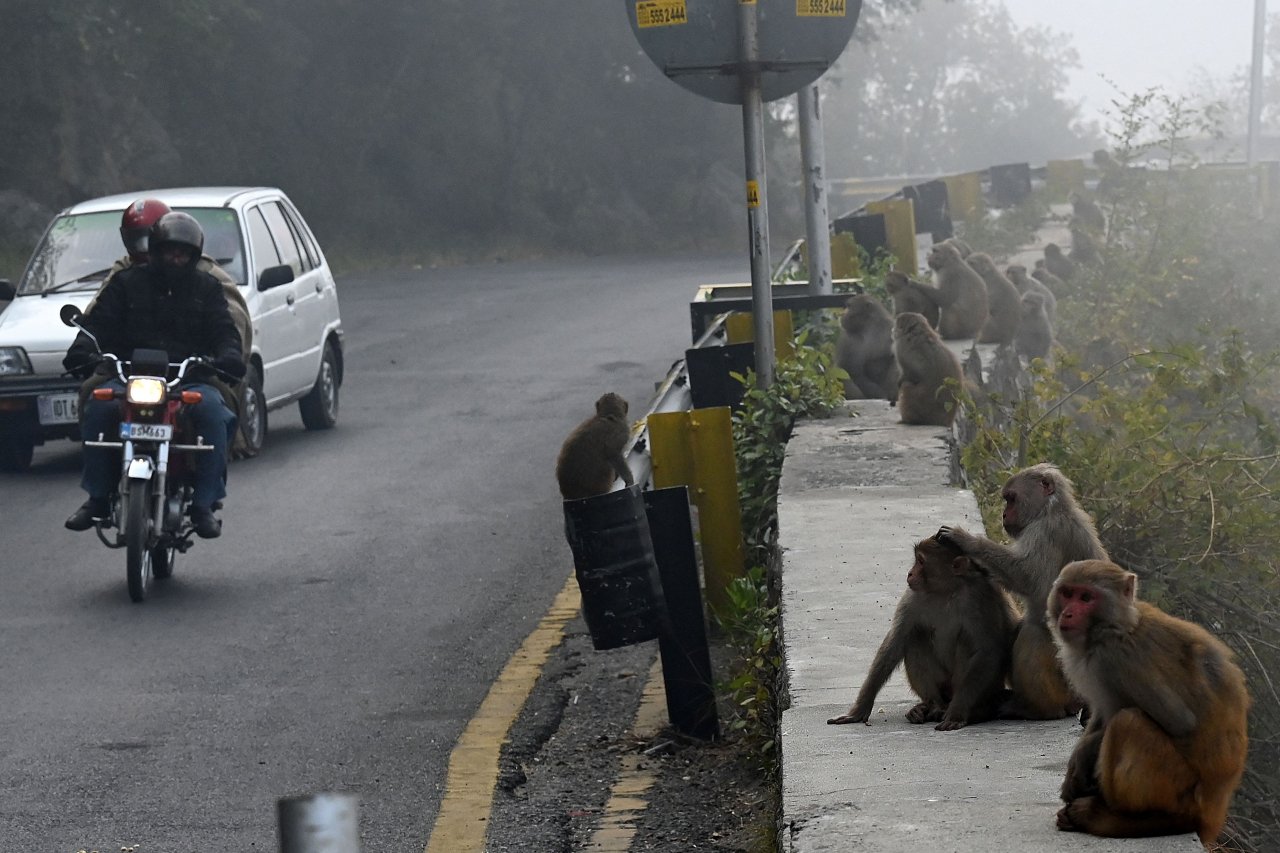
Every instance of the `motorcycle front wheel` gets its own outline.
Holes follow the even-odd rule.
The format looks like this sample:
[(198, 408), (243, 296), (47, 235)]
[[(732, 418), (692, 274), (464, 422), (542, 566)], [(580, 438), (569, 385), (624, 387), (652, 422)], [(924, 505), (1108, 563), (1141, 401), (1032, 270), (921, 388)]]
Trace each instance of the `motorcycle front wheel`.
[(128, 497), (127, 517), (125, 524), (125, 540), (127, 559), (127, 579), (129, 595), (134, 603), (145, 601), (152, 574), (152, 551), (149, 545), (151, 526), (152, 492), (153, 486), (149, 480), (138, 480), (131, 484)]

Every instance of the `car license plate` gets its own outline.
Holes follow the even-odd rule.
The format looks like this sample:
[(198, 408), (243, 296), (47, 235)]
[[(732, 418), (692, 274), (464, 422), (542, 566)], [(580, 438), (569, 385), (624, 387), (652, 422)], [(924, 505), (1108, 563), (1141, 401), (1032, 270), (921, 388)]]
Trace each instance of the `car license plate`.
[(41, 424), (46, 425), (74, 423), (78, 422), (79, 395), (75, 393), (41, 395), (37, 397), (38, 418)]
[(137, 440), (166, 441), (171, 439), (173, 431), (173, 426), (169, 424), (158, 424), (128, 422), (120, 424), (120, 433), (122, 438)]

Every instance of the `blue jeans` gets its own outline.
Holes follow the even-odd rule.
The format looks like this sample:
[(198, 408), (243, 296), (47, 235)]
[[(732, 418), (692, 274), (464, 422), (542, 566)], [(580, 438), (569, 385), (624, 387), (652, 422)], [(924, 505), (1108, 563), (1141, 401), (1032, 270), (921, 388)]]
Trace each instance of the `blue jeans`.
[[(220, 392), (212, 385), (200, 383), (183, 384), (185, 390), (201, 391), (203, 398), (200, 403), (184, 406), (182, 417), (196, 435), (203, 436), (204, 442), (214, 446), (214, 451), (189, 452), (194, 472), (193, 505), (207, 507), (226, 496), (225, 486), (228, 452), (236, 425), (235, 415), (225, 404)], [(115, 448), (84, 447), (83, 452), (83, 472), (81, 485), (91, 498), (104, 499), (115, 491), (120, 477), (121, 455)], [(100, 434), (105, 441), (119, 441), (119, 427), (122, 412), (124, 384), (114, 378), (97, 387), (116, 389), (122, 399), (108, 400), (87, 399), (81, 421), (81, 434), (85, 440), (97, 440)]]

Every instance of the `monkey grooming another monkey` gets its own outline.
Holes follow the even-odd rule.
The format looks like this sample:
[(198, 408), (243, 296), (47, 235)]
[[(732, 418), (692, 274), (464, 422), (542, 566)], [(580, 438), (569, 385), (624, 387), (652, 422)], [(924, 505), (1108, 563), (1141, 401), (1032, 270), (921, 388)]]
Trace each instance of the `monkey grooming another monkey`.
[(988, 319), (988, 300), (987, 289), (982, 277), (967, 264), (954, 245), (945, 241), (932, 247), (927, 257), (928, 266), (935, 271), (940, 309), (939, 332), (943, 339), (949, 340), (976, 337)]
[(933, 328), (938, 328), (940, 315), (939, 300), (939, 293), (936, 288), (913, 279), (898, 270), (891, 270), (885, 276), (885, 286), (893, 301), (894, 316), (904, 313), (921, 313)]
[(849, 298), (840, 322), (841, 328), (836, 344), (836, 363), (850, 375), (844, 383), (845, 399), (882, 399), (892, 401), (896, 397), (899, 374), (892, 350), (892, 334), (893, 322), (887, 310), (873, 296), (862, 294)]
[(906, 713), (909, 723), (937, 722), (936, 730), (949, 731), (994, 718), (1003, 695), (1014, 622), (1006, 599), (982, 570), (952, 547), (930, 537), (919, 542), (914, 549), (914, 562), (907, 576), (908, 587), (898, 603), (889, 632), (879, 646), (869, 673), (848, 713), (828, 720), (829, 724), (868, 722), (877, 694), (900, 663), (905, 663), (906, 679), (921, 701)]
[(1229, 804), (1244, 772), (1248, 746), (1247, 717), (1250, 702), (1245, 679), (1230, 649), (1200, 626), (1176, 618), (1136, 598), (1137, 576), (1108, 561), (1090, 560), (1065, 565), (1048, 596), (1049, 625), (1068, 679), (1092, 710), (1088, 724), (1072, 753), (1060, 793), (1066, 805), (1057, 813), (1057, 828), (1109, 837), (1145, 837), (1194, 831), (1206, 848), (1216, 842), (1225, 822)]
[(634, 479), (622, 453), (631, 433), (626, 419), (628, 402), (616, 393), (603, 394), (596, 402), (596, 414), (580, 423), (563, 443), (556, 464), (556, 476), (563, 499), (569, 500), (585, 498), (609, 492), (616, 478), (621, 478), (628, 487), (634, 484)]
[(1021, 296), (1029, 292), (1038, 292), (1044, 297), (1045, 310), (1051, 323), (1055, 321), (1057, 300), (1052, 290), (1044, 283), (1033, 277), (1029, 276), (1026, 267), (1020, 264), (1011, 264), (1006, 269), (1006, 275), (1015, 286)]
[(1015, 341), (1015, 352), (1029, 361), (1035, 358), (1048, 359), (1053, 343), (1053, 330), (1046, 308), (1046, 300), (1040, 292), (1030, 291), (1021, 296), (1021, 318)]
[(1016, 336), (1020, 317), (1019, 293), (1014, 285), (997, 267), (989, 255), (982, 252), (974, 252), (967, 257), (966, 263), (981, 276), (987, 289), (989, 317), (978, 337), (979, 343), (1011, 344)]
[(898, 389), (897, 406), (903, 424), (951, 426), (955, 418), (957, 405), (955, 388), (947, 387), (946, 380), (950, 378), (958, 384), (963, 382), (962, 368), (957, 358), (928, 324), (923, 315), (915, 313), (904, 313), (895, 317), (893, 349), (901, 375)]
[(1109, 559), (1090, 518), (1076, 503), (1070, 482), (1054, 465), (1043, 463), (1016, 472), (1003, 486), (1003, 527), (1014, 541), (1008, 547), (956, 527), (943, 527), (938, 534), (945, 541), (954, 542), (960, 551), (988, 570), (999, 584), (1025, 601), (1025, 611), (1014, 642), (1010, 684), (1014, 695), (1000, 714), (1007, 718), (1056, 719), (1076, 713), (1082, 705), (1065, 680), (1046, 621), (1045, 606), (1050, 589), (1065, 563), (1086, 559)]

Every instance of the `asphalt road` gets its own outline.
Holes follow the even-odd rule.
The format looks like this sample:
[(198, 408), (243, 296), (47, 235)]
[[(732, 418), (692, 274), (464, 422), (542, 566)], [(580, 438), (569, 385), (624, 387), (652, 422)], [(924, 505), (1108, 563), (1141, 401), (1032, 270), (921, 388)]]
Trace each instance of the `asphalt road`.
[(572, 569), (552, 467), (560, 443), (604, 391), (618, 391), (640, 410), (667, 369), (689, 344), (688, 302), (699, 284), (749, 280), (745, 257), (636, 258), (508, 264), (343, 277), (338, 283), (348, 347), (339, 426), (323, 434), (305, 432), (293, 406), (273, 413), (264, 455), (232, 464), (223, 538), (198, 542), (143, 605), (128, 602), (122, 554), (61, 526), (79, 502), (77, 450), (68, 442), (39, 449), (30, 473), (0, 476), (0, 690), (0, 849), (62, 853), (137, 845), (138, 853), (277, 850), (275, 806), (279, 797), (333, 790), (359, 795), (366, 851), (421, 851), (437, 811), (449, 750), (510, 654), (538, 621)]

